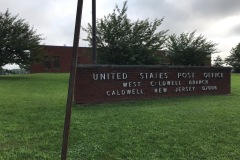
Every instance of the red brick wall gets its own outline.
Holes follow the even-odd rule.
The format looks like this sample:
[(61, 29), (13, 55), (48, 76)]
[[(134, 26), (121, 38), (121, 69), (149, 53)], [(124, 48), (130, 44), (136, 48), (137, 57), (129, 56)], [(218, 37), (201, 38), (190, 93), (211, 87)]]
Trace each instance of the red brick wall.
[(75, 102), (79, 104), (92, 103), (96, 103), (127, 100), (153, 98), (179, 96), (203, 95), (220, 94), (230, 94), (230, 74), (231, 68), (217, 67), (187, 67), (165, 66), (121, 66), (99, 65), (78, 65), (75, 89)]
[[(60, 68), (54, 68), (52, 63), (51, 65), (53, 66), (51, 68), (47, 68), (44, 66), (44, 62), (39, 64), (33, 64), (31, 67), (30, 72), (33, 73), (53, 72), (70, 72), (70, 68), (72, 55), (72, 47), (62, 46), (44, 46), (44, 48), (46, 51), (47, 56), (51, 57), (58, 56), (60, 57)], [(92, 61), (90, 55), (91, 55), (91, 51), (89, 48), (83, 47), (79, 47), (79, 51), (78, 49), (79, 54), (78, 59), (78, 63), (83, 64), (92, 64)]]

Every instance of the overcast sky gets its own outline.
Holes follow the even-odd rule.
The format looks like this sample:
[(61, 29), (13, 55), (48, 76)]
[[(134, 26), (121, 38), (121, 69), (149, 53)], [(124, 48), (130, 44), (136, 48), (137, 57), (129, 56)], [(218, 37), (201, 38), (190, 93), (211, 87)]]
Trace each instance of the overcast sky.
[[(231, 48), (236, 46), (240, 41), (240, 0), (178, 0), (128, 0), (128, 17), (133, 21), (138, 19), (143, 20), (147, 18), (151, 21), (157, 18), (159, 19), (164, 17), (164, 20), (162, 24), (159, 28), (159, 30), (169, 30), (168, 34), (172, 34), (174, 33), (178, 35), (184, 32), (190, 32), (197, 30), (196, 35), (204, 35), (208, 40), (218, 44), (217, 48), (220, 53), (213, 55), (213, 57), (219, 55), (223, 58), (229, 55)], [(42, 34), (45, 39), (41, 44), (52, 45), (63, 45), (72, 46), (73, 42), (74, 30), (77, 4), (77, 0), (0, 0), (0, 11), (4, 12), (8, 9), (14, 15), (19, 14), (19, 18), (26, 19), (24, 20), (34, 27), (38, 34)], [(121, 9), (124, 0), (96, 0), (97, 6), (97, 18), (101, 18), (105, 15), (112, 13), (116, 3)], [(87, 23), (91, 23), (91, 0), (85, 0), (83, 5), (82, 26), (86, 27)], [(80, 41), (80, 46), (88, 46), (86, 42)], [(81, 38), (86, 38), (86, 34), (81, 30)]]

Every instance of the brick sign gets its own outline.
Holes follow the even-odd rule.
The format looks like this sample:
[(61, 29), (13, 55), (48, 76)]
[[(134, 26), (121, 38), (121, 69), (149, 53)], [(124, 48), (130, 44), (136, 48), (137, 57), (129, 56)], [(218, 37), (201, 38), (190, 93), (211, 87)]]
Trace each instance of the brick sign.
[(77, 104), (96, 103), (127, 100), (142, 99), (151, 98), (181, 96), (202, 95), (225, 94), (230, 94), (230, 78), (231, 68), (227, 67), (196, 67), (162, 66), (157, 65), (145, 66), (126, 65), (122, 66), (116, 65), (78, 65), (75, 86), (75, 101)]

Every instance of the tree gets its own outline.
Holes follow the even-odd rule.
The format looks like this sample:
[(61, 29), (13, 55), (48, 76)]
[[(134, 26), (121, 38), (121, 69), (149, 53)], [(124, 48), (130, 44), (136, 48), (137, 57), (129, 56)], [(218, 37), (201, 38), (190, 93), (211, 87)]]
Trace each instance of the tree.
[(39, 45), (41, 40), (42, 40), (41, 35), (36, 34), (36, 31), (31, 28), (30, 28), (29, 24), (24, 21), (24, 19), (17, 19), (18, 15), (14, 16), (13, 16), (9, 13), (9, 9), (4, 13), (0, 13), (0, 66), (3, 66), (10, 63), (11, 64), (15, 63), (21, 65), (28, 65), (32, 63), (35, 63), (39, 61), (43, 58), (43, 54), (44, 54), (42, 47)]
[(181, 36), (177, 36), (174, 34), (169, 36), (169, 38), (166, 44), (167, 49), (168, 51), (168, 55), (171, 62), (175, 65), (197, 66), (201, 66), (205, 65), (207, 61), (211, 59), (211, 54), (216, 53), (216, 48), (215, 48), (217, 44), (207, 40), (203, 35), (195, 36), (195, 31), (194, 31), (190, 33), (183, 33), (179, 35)]
[(230, 52), (230, 56), (228, 56), (225, 60), (226, 64), (227, 64), (233, 67), (234, 71), (238, 73), (240, 73), (240, 43), (238, 43), (238, 45), (236, 47), (232, 48)]
[[(101, 19), (97, 19), (96, 26), (97, 30), (96, 37), (98, 56), (98, 60), (100, 63), (111, 64), (121, 64), (119, 65), (134, 64), (138, 65), (141, 64), (155, 64), (159, 63), (159, 59), (155, 52), (163, 48), (163, 45), (167, 37), (166, 34), (167, 31), (162, 31), (156, 32), (157, 28), (162, 24), (163, 19), (155, 19), (155, 21), (151, 23), (148, 19), (144, 20), (137, 20), (136, 22), (132, 22), (127, 16), (127, 1), (125, 1), (121, 10), (119, 8), (116, 4), (116, 6), (112, 13), (108, 15)], [(92, 46), (92, 26), (88, 23), (88, 27), (83, 29), (89, 34), (85, 40), (89, 42), (90, 46)]]
[(214, 59), (214, 63), (213, 66), (216, 67), (223, 67), (224, 62), (220, 56), (218, 56)]

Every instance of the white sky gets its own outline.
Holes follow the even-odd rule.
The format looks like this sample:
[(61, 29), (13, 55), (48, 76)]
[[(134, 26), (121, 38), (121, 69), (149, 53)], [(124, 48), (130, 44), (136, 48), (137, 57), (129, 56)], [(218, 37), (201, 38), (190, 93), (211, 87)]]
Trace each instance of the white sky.
[[(208, 40), (218, 44), (217, 48), (220, 53), (212, 55), (215, 57), (219, 54), (224, 60), (230, 53), (231, 48), (236, 46), (240, 41), (240, 12), (239, 8), (240, 4), (240, 0), (186, 0), (182, 1), (176, 0), (128, 0), (128, 18), (134, 21), (138, 19), (143, 20), (147, 18), (151, 21), (157, 18), (159, 19), (164, 17), (164, 20), (162, 24), (159, 28), (159, 30), (169, 30), (168, 34), (172, 34), (174, 33), (178, 35), (184, 32), (190, 32), (197, 30), (196, 35), (204, 35)], [(73, 42), (74, 30), (77, 4), (77, 0), (0, 0), (0, 12), (4, 12), (8, 9), (13, 16), (19, 14), (18, 18), (22, 18), (23, 19), (36, 29), (38, 34), (42, 34), (45, 39), (41, 44), (52, 45), (63, 45), (72, 46)], [(101, 18), (106, 15), (112, 12), (116, 4), (121, 8), (124, 0), (96, 0), (97, 6), (97, 18)], [(82, 26), (86, 27), (87, 23), (91, 23), (91, 0), (85, 0), (84, 2), (82, 20)], [(80, 41), (80, 46), (88, 46), (87, 42)], [(86, 38), (86, 34), (81, 30), (81, 38)]]

